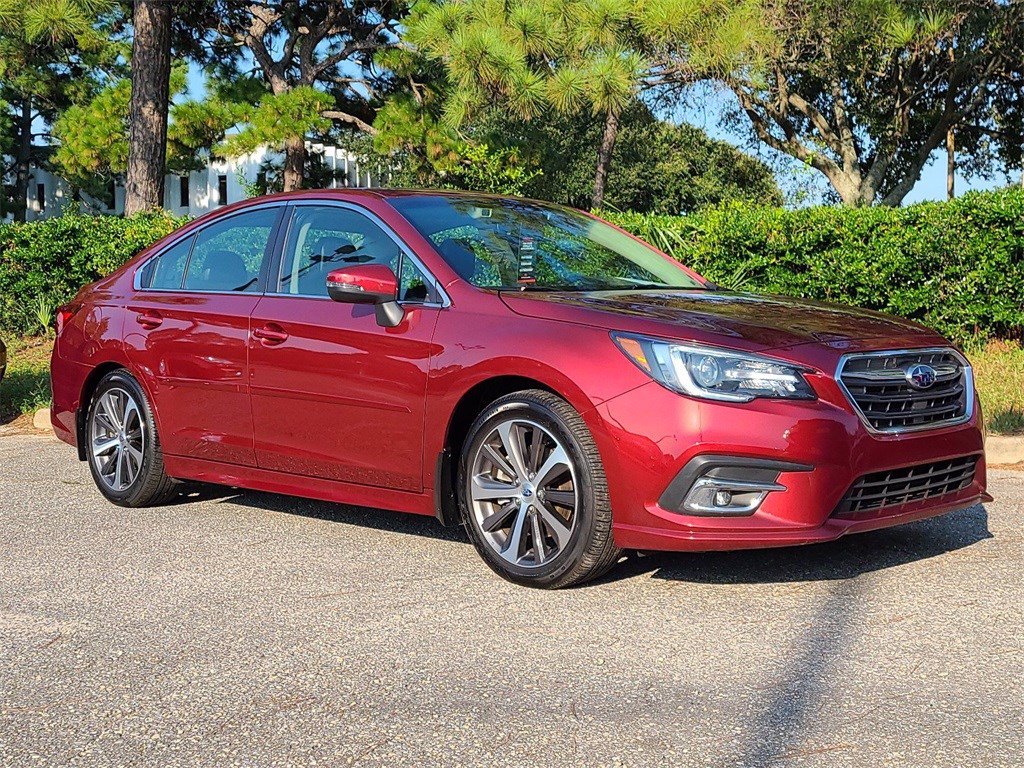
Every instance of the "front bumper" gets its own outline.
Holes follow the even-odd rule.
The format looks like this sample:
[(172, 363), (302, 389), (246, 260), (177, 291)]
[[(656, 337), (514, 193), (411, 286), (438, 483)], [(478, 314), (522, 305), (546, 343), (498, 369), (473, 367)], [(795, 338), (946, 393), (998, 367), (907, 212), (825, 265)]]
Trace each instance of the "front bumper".
[[(819, 400), (813, 402), (756, 400), (742, 405), (688, 399), (652, 382), (603, 403), (589, 417), (606, 470), (614, 517), (613, 527), (616, 544), (622, 548), (679, 551), (725, 550), (784, 546), (833, 540), (845, 534), (901, 524), (965, 508), (990, 499), (985, 490), (984, 440), (977, 403), (970, 421), (956, 426), (898, 435), (870, 435), (832, 378), (814, 377)], [(676, 502), (680, 497), (665, 492), (695, 457), (747, 457), (789, 465), (793, 471), (781, 470), (775, 481), (785, 489), (770, 492), (752, 515), (688, 515)], [(979, 457), (972, 482), (956, 492), (853, 514), (838, 509), (848, 490), (864, 475), (973, 455)]]

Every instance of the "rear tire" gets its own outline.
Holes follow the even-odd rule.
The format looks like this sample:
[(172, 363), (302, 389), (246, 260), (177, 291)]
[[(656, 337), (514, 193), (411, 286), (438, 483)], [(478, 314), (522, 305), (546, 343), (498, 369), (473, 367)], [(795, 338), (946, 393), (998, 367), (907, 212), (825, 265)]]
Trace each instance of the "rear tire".
[(573, 586), (598, 577), (615, 565), (621, 553), (613, 542), (611, 509), (605, 475), (594, 440), (581, 417), (566, 401), (545, 390), (525, 390), (497, 399), (481, 413), (470, 428), (462, 450), (458, 481), (460, 510), (469, 535), (484, 561), (504, 579), (526, 586), (552, 589)]
[(99, 381), (89, 404), (84, 435), (85, 451), (93, 478), (100, 492), (112, 503), (126, 507), (142, 507), (164, 504), (177, 495), (178, 483), (166, 475), (157, 431), (150, 404), (142, 387), (130, 373), (122, 369), (110, 372)]

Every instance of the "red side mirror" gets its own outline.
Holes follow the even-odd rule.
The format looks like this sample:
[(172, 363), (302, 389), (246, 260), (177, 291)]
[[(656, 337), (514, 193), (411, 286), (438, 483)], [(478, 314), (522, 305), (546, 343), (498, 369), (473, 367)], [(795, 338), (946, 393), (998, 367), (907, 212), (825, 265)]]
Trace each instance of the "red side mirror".
[(396, 275), (390, 268), (382, 264), (364, 264), (339, 268), (328, 273), (326, 279), (328, 294), (335, 302), (380, 304), (396, 301), (398, 287)]

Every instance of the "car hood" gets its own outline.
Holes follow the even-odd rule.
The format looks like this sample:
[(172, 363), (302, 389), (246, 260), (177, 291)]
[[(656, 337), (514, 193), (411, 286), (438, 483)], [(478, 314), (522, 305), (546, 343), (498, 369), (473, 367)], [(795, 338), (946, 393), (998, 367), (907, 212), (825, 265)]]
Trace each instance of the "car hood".
[(613, 330), (642, 333), (688, 341), (711, 343), (749, 351), (762, 351), (815, 342), (836, 349), (861, 347), (851, 342), (869, 339), (885, 339), (887, 346), (916, 346), (943, 342), (941, 337), (920, 325), (872, 311), (794, 298), (735, 292), (699, 290), (676, 291), (526, 292), (502, 292), (502, 299), (512, 311), (525, 316), (588, 324)]

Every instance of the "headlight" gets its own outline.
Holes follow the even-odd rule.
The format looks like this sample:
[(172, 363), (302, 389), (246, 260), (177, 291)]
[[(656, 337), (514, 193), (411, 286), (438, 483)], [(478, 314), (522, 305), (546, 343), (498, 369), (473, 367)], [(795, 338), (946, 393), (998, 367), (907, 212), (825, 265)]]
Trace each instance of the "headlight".
[(675, 391), (695, 397), (732, 402), (748, 402), (756, 398), (815, 399), (815, 394), (805, 379), (800, 368), (755, 355), (711, 347), (676, 343), (634, 335), (613, 333), (612, 338), (626, 356), (658, 382)]

